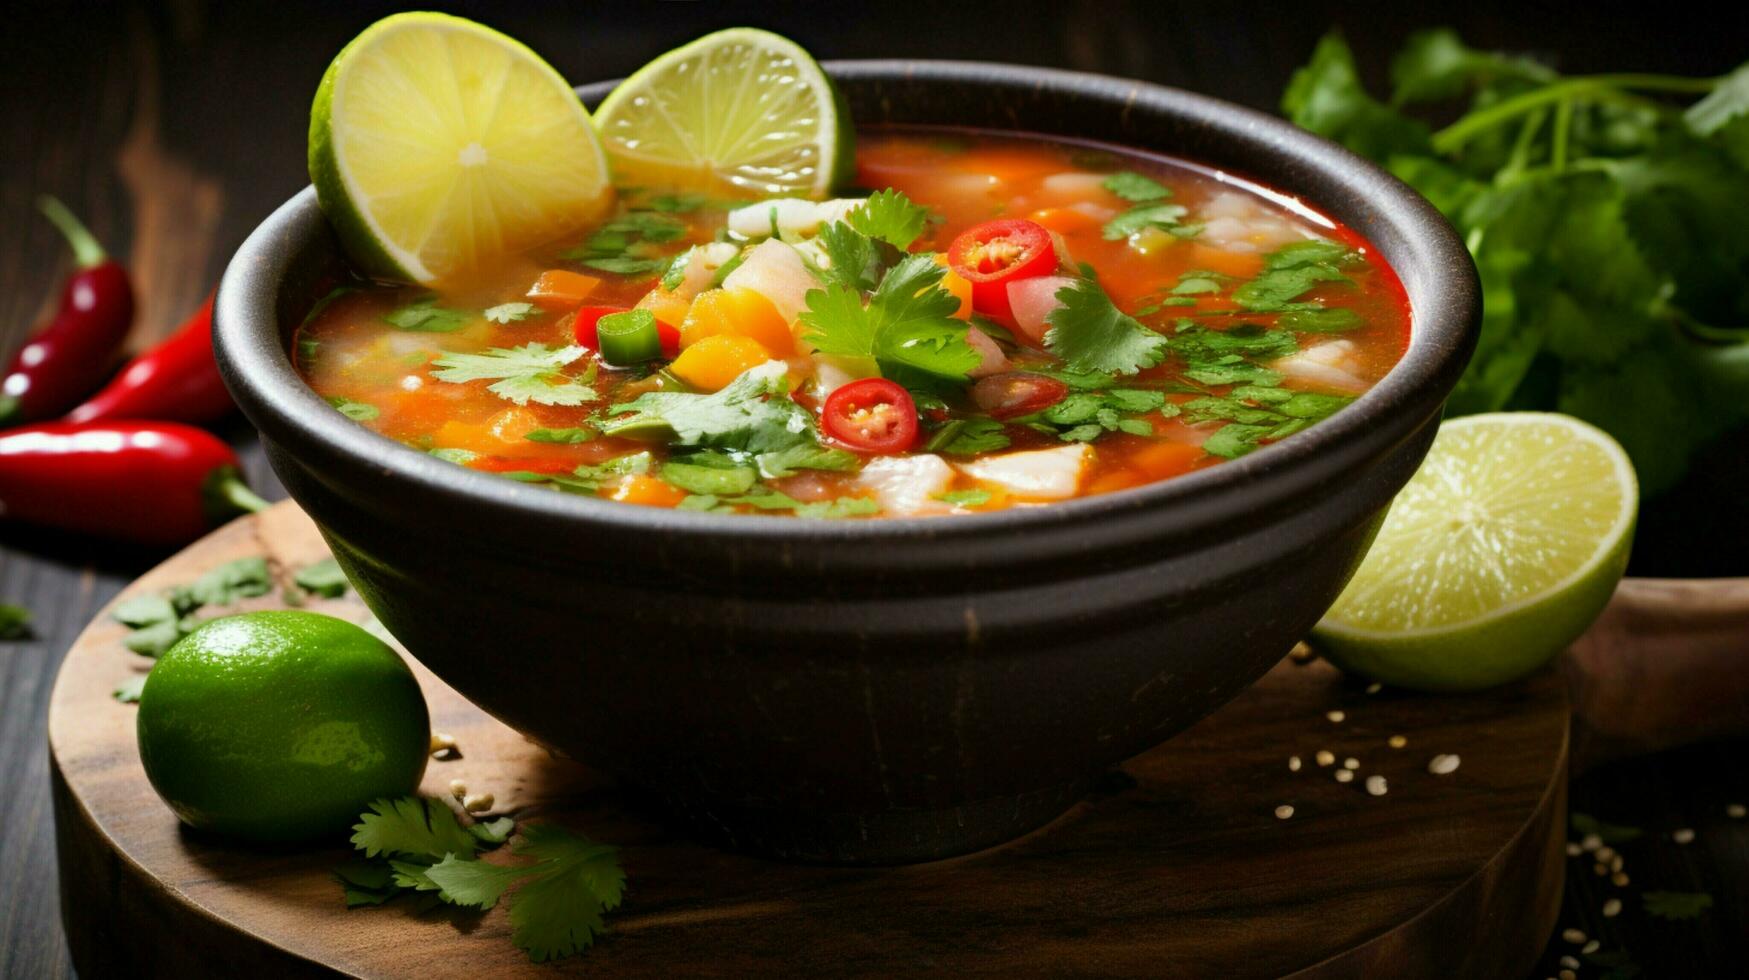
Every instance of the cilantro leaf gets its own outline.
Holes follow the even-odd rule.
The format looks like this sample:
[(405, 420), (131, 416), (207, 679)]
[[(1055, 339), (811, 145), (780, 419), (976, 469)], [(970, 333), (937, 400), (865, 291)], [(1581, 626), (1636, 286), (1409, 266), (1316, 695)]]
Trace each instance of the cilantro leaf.
[(1293, 75), (1281, 101), (1284, 112), (1293, 123), (1332, 139), (1365, 156), (1382, 160), (1395, 153), (1426, 154), (1430, 146), (1430, 133), (1426, 125), (1397, 113), (1369, 96), (1362, 85), (1350, 49), (1339, 32), (1331, 32), (1318, 43), (1310, 62)]
[(1203, 444), (1204, 451), (1208, 454), (1230, 459), (1245, 455), (1259, 448), (1260, 440), (1269, 436), (1275, 427), (1270, 425), (1245, 424), (1234, 422), (1223, 426), (1215, 431)]
[(240, 599), (263, 595), (271, 591), (273, 581), (271, 572), (265, 559), (260, 557), (248, 557), (228, 562), (209, 571), (198, 578), (188, 588), (187, 595), (196, 607), (203, 605), (229, 605)]
[(972, 456), (1005, 448), (1012, 443), (1002, 422), (990, 419), (959, 419), (947, 423), (932, 435), (925, 447), (927, 451), (951, 455)]
[(873, 289), (876, 284), (870, 270), (877, 260), (878, 252), (873, 239), (858, 232), (844, 222), (836, 222), (822, 228), (816, 236), (830, 263), (828, 267), (820, 270), (823, 280), (829, 284), (836, 283), (853, 290), (865, 291)]
[(1103, 188), (1128, 201), (1139, 203), (1156, 201), (1168, 198), (1172, 194), (1171, 190), (1150, 178), (1141, 174), (1129, 171), (1123, 171), (1109, 175), (1103, 182)]
[(373, 801), (353, 827), (352, 843), (368, 857), (391, 855), (439, 860), (448, 855), (474, 855), (476, 848), (475, 838), (462, 828), (449, 806), (436, 799), (412, 796), (380, 800)]
[(576, 427), (535, 429), (523, 434), (526, 440), (540, 443), (555, 444), (577, 444), (592, 441), (599, 434), (592, 428), (585, 426)]
[(768, 479), (777, 479), (793, 475), (797, 470), (854, 471), (861, 466), (861, 458), (847, 450), (821, 445), (799, 444), (773, 452), (762, 453), (754, 458), (761, 477)]
[(343, 415), (355, 421), (363, 422), (374, 420), (380, 416), (380, 411), (377, 406), (367, 403), (357, 401), (341, 396), (332, 396), (327, 399), (328, 403)]
[(399, 330), (417, 332), (453, 332), (467, 325), (473, 319), (473, 315), (465, 311), (450, 309), (437, 305), (438, 299), (433, 293), (390, 311), (381, 318)]
[(31, 626), (32, 614), (30, 610), (20, 605), (8, 603), (0, 603), (0, 640), (16, 640), (29, 638), (32, 634)]
[(635, 276), (666, 271), (672, 263), (670, 259), (659, 255), (655, 246), (676, 240), (684, 235), (687, 227), (685, 222), (656, 211), (629, 211), (602, 225), (581, 245), (560, 253), (561, 258), (577, 261), (587, 267), (620, 275)]
[(1353, 254), (1345, 245), (1318, 239), (1289, 244), (1265, 257), (1265, 270), (1255, 278), (1234, 290), (1232, 299), (1245, 309), (1262, 312), (1288, 310), (1290, 303), (1320, 284), (1332, 282), (1352, 283), (1352, 279), (1342, 271), (1341, 266), (1355, 261)]
[(962, 383), (982, 359), (967, 343), (967, 325), (953, 316), (959, 306), (958, 299), (939, 286), (946, 270), (926, 254), (909, 255), (887, 272), (865, 307), (857, 290), (839, 282), (807, 293), (800, 321), (813, 331), (805, 338), (824, 354), (875, 358), (886, 369), (912, 370), (928, 376)]
[[(694, 494), (711, 495), (730, 495), (744, 493), (751, 489), (759, 476), (751, 465), (739, 465), (731, 462), (726, 465), (710, 461), (702, 453), (696, 457), (684, 458), (663, 463), (659, 474), (665, 482)], [(701, 461), (687, 461), (704, 457)]]
[(1749, 62), (1733, 71), (1711, 92), (1688, 108), (1684, 119), (1691, 130), (1702, 136), (1714, 135), (1737, 119), (1749, 114)]
[(1194, 229), (1184, 224), (1180, 220), (1188, 214), (1188, 208), (1175, 204), (1147, 204), (1133, 207), (1109, 220), (1103, 227), (1102, 234), (1106, 240), (1121, 240), (1149, 228), (1156, 228), (1187, 236), (1194, 233)]
[(508, 889), (528, 876), (531, 869), (521, 866), (501, 866), (470, 858), (463, 858), (451, 853), (424, 871), (423, 877), (442, 892), (444, 900), (453, 904), (484, 909), (491, 909)]
[(483, 315), (488, 321), (501, 324), (508, 324), (514, 322), (519, 322), (540, 315), (540, 309), (531, 303), (523, 302), (512, 302), (494, 306), (484, 310)]
[(433, 377), (446, 382), (461, 383), (478, 380), (497, 379), (487, 390), (518, 405), (526, 405), (531, 400), (545, 405), (574, 406), (595, 400), (598, 396), (592, 387), (559, 373), (561, 368), (584, 356), (587, 352), (583, 347), (572, 345), (554, 350), (541, 343), (531, 343), (512, 349), (494, 348), (478, 354), (450, 353), (438, 358)]
[(632, 438), (662, 438), (675, 445), (735, 449), (754, 453), (773, 452), (796, 445), (817, 443), (812, 415), (789, 397), (786, 384), (787, 366), (776, 360), (750, 369), (716, 393), (649, 392), (631, 402), (611, 406), (598, 424), (603, 435)]
[(930, 210), (914, 203), (902, 193), (891, 187), (871, 194), (862, 205), (849, 212), (845, 219), (849, 226), (869, 238), (882, 240), (901, 250), (907, 249), (921, 235), (929, 223)]
[(311, 564), (298, 571), (293, 578), (294, 584), (307, 593), (328, 598), (337, 598), (344, 595), (350, 583), (334, 558), (330, 557)]
[(1706, 910), (1714, 906), (1713, 898), (1710, 894), (1666, 891), (1651, 891), (1642, 894), (1642, 904), (1647, 914), (1669, 921), (1696, 919)]
[(1131, 374), (1160, 363), (1166, 354), (1167, 340), (1119, 310), (1096, 283), (1082, 280), (1057, 291), (1056, 298), (1064, 304), (1047, 316), (1050, 327), (1044, 340), (1047, 349), (1062, 358), (1070, 371)]
[(989, 502), (992, 496), (990, 491), (979, 489), (949, 491), (937, 495), (933, 498), (956, 506), (971, 508), (977, 507)]

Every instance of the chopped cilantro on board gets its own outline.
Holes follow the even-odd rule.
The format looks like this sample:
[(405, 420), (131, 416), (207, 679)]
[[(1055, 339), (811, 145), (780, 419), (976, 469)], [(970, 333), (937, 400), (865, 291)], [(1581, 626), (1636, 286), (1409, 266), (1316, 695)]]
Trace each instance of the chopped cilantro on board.
[(553, 350), (538, 342), (510, 349), (493, 348), (481, 353), (448, 353), (436, 359), (433, 377), (451, 383), (495, 379), (487, 390), (520, 406), (533, 401), (544, 405), (575, 406), (596, 400), (598, 396), (585, 380), (577, 380), (560, 372), (562, 368), (587, 354), (584, 347), (573, 345)]
[(1050, 328), (1045, 337), (1046, 348), (1061, 358), (1070, 371), (1132, 374), (1160, 363), (1166, 352), (1168, 340), (1118, 309), (1096, 282), (1082, 280), (1057, 291), (1057, 299), (1064, 304), (1047, 316)]
[[(1393, 62), (1390, 101), (1377, 100), (1362, 87), (1352, 55), (1339, 33), (1325, 37), (1284, 93), (1283, 109), (1292, 121), (1380, 162), (1438, 206), (1470, 247), (1484, 290), (1479, 347), (1447, 406), (1452, 415), (1511, 409), (1552, 410), (1578, 416), (1612, 433), (1629, 453), (1648, 498), (1680, 481), (1697, 451), (1749, 422), (1749, 221), (1749, 64), (1714, 79), (1651, 75), (1563, 76), (1533, 61), (1469, 48), (1449, 29), (1412, 36)], [(1448, 120), (1450, 104), (1461, 99), (1469, 109), (1436, 131), (1411, 110)]]
[(966, 341), (968, 325), (954, 317), (960, 301), (939, 285), (946, 271), (928, 254), (909, 255), (887, 272), (865, 305), (860, 290), (840, 282), (806, 293), (807, 308), (798, 319), (811, 332), (804, 338), (824, 354), (875, 358), (886, 370), (917, 372), (927, 377), (963, 383), (982, 358)]
[(192, 615), (203, 607), (214, 605), (233, 605), (241, 600), (267, 594), (274, 587), (271, 569), (263, 557), (246, 557), (217, 566), (187, 585), (174, 586), (160, 593), (136, 596), (117, 604), (110, 616), (131, 630), (122, 643), (127, 649), (148, 657), (160, 656), (198, 624)]
[(303, 592), (325, 598), (337, 598), (345, 594), (350, 583), (334, 558), (330, 557), (316, 562), (301, 569), (294, 575), (293, 582)]

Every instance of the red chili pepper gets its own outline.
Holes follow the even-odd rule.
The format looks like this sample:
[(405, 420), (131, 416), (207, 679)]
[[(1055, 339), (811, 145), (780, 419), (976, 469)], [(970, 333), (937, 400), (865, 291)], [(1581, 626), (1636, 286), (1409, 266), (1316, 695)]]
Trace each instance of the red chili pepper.
[(41, 209), (67, 239), (77, 257), (78, 269), (65, 283), (55, 317), (38, 329), (7, 366), (0, 382), (0, 426), (59, 415), (99, 385), (108, 374), (131, 325), (134, 305), (127, 274), (120, 264), (108, 258), (102, 246), (60, 201), (46, 196), (39, 201)]
[(91, 422), (122, 418), (146, 418), (194, 423), (210, 422), (230, 413), (234, 405), (219, 374), (213, 351), (211, 317), (213, 297), (210, 293), (201, 308), (167, 339), (134, 359), (101, 391), (66, 415), (68, 422)]
[(1017, 371), (981, 378), (970, 388), (970, 396), (976, 405), (996, 419), (1003, 420), (1039, 412), (1064, 400), (1069, 392), (1068, 385), (1058, 380), (1031, 372)]
[(852, 449), (866, 453), (891, 454), (904, 452), (916, 441), (919, 419), (913, 398), (902, 386), (883, 378), (865, 378), (848, 383), (834, 390), (826, 399), (822, 409), (822, 424), (828, 437)]
[(50, 422), (0, 432), (0, 512), (8, 519), (156, 545), (185, 544), (233, 516), (269, 506), (240, 480), (238, 458), (226, 444), (203, 430), (174, 422), (124, 421), (84, 424)]
[(961, 233), (950, 245), (948, 256), (952, 269), (971, 283), (974, 311), (1008, 322), (1012, 315), (1007, 286), (1014, 281), (1052, 274), (1059, 267), (1051, 232), (1034, 221), (1022, 219), (997, 219), (980, 224)]

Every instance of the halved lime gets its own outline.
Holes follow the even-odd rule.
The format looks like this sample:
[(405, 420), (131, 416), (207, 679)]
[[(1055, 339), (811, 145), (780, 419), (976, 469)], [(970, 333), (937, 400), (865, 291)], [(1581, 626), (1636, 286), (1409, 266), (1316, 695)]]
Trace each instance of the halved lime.
[(658, 57), (621, 83), (604, 101), (594, 116), (621, 180), (757, 196), (790, 195), (822, 197), (835, 185), (847, 182), (854, 169), (854, 129), (841, 97), (822, 69), (802, 47), (779, 35), (751, 28), (734, 28), (710, 34)]
[(1637, 478), (1623, 449), (1602, 430), (1565, 415), (1526, 412), (1476, 415), (1445, 422), (1424, 464), (1397, 498), (1362, 566), (1314, 633), (1314, 643), (1341, 668), (1393, 685), (1426, 690), (1475, 690), (1517, 678), (1539, 667), (1578, 637), (1600, 613), (1626, 569), (1638, 504)]
[(518, 41), (469, 20), (421, 12), (394, 15), (374, 23), (344, 48), (327, 69), (312, 106), (308, 166), (322, 206), (353, 260), (373, 275), (425, 283), (462, 276), (501, 257), (562, 236), (597, 220), (612, 201), (606, 161), (590, 118), (571, 86), (550, 66)]

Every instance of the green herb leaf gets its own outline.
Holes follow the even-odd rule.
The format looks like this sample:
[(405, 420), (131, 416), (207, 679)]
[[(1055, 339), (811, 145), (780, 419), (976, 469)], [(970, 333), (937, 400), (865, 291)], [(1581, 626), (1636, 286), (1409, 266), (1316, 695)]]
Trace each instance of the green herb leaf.
[(373, 420), (379, 417), (380, 411), (377, 406), (368, 403), (360, 402), (341, 396), (331, 396), (326, 400), (340, 413), (355, 421), (363, 422)]
[(899, 191), (889, 188), (874, 193), (859, 207), (849, 212), (845, 220), (853, 229), (870, 238), (882, 240), (900, 250), (907, 249), (927, 228), (930, 216), (929, 209), (916, 204)]
[(541, 343), (531, 343), (512, 349), (494, 348), (478, 354), (450, 353), (438, 358), (433, 378), (452, 383), (497, 379), (487, 390), (517, 405), (527, 405), (531, 400), (544, 405), (574, 406), (593, 401), (598, 397), (594, 389), (561, 373), (562, 368), (587, 354), (584, 348), (574, 345), (553, 350)]
[(541, 314), (540, 309), (533, 304), (525, 302), (510, 302), (488, 308), (483, 313), (484, 318), (494, 323), (505, 324), (523, 321)]
[(858, 470), (862, 460), (855, 454), (846, 450), (819, 445), (798, 444), (781, 450), (759, 454), (754, 458), (761, 478), (776, 479), (790, 476), (799, 470), (837, 471), (841, 472)]
[(552, 444), (578, 444), (591, 441), (598, 436), (597, 430), (587, 426), (560, 428), (545, 428), (535, 429), (525, 433), (524, 438), (534, 442)]
[(794, 402), (787, 393), (787, 366), (774, 361), (750, 369), (716, 393), (648, 392), (631, 402), (611, 406), (599, 422), (600, 431), (607, 436), (661, 439), (675, 445), (733, 449), (756, 453), (773, 452), (797, 445), (817, 444), (812, 414)]
[(933, 498), (955, 506), (974, 508), (989, 502), (992, 496), (989, 491), (980, 489), (968, 489), (951, 491), (937, 495)]
[(1062, 358), (1070, 371), (1131, 374), (1160, 363), (1167, 351), (1167, 339), (1119, 310), (1096, 283), (1083, 280), (1057, 291), (1056, 298), (1064, 304), (1046, 317), (1051, 326), (1044, 340), (1048, 350)]
[(1642, 829), (1630, 826), (1609, 824), (1583, 812), (1572, 812), (1569, 816), (1569, 822), (1573, 831), (1582, 836), (1595, 834), (1603, 843), (1613, 845), (1624, 843), (1637, 839), (1643, 835)]
[(1005, 448), (1012, 443), (1002, 422), (989, 419), (963, 419), (949, 422), (934, 433), (926, 445), (926, 451), (949, 455), (972, 456)]
[(830, 265), (819, 271), (826, 284), (838, 284), (852, 290), (863, 291), (871, 290), (875, 287), (874, 267), (879, 255), (874, 240), (856, 231), (845, 222), (836, 222), (820, 229), (816, 237), (829, 260)]
[(885, 368), (914, 371), (930, 377), (963, 383), (982, 360), (966, 341), (968, 326), (954, 317), (960, 301), (938, 285), (946, 272), (927, 254), (909, 255), (888, 271), (865, 307), (858, 291), (839, 282), (806, 294), (807, 308), (798, 319), (813, 332), (806, 337), (821, 353), (874, 358)]
[(513, 929), (513, 941), (536, 963), (577, 953), (587, 948), (604, 928), (603, 913), (618, 908), (623, 894), (624, 874), (617, 859), (617, 850), (545, 824), (524, 828), (523, 840), (512, 846), (516, 854), (538, 859), (530, 870), (534, 876), (512, 897), (509, 914)]
[(1427, 154), (1431, 138), (1427, 127), (1394, 111), (1371, 98), (1363, 88), (1350, 50), (1340, 33), (1332, 32), (1320, 40), (1309, 64), (1295, 72), (1281, 101), (1284, 112), (1295, 124), (1332, 139), (1365, 156), (1382, 160), (1396, 153)]
[(717, 495), (733, 495), (747, 492), (757, 482), (758, 474), (752, 465), (734, 465), (724, 466), (711, 463), (688, 462), (683, 460), (662, 463), (660, 475), (665, 482), (694, 494)]
[(429, 455), (458, 465), (464, 465), (478, 458), (479, 454), (469, 450), (457, 448), (437, 448), (429, 451)]
[(472, 856), (475, 852), (476, 840), (459, 823), (450, 807), (437, 799), (411, 796), (394, 799), (380, 799), (371, 803), (354, 826), (351, 842), (368, 857), (393, 855), (437, 861), (448, 855)]
[(1117, 215), (1103, 226), (1102, 235), (1107, 240), (1119, 241), (1148, 228), (1157, 228), (1177, 234), (1191, 234), (1191, 229), (1180, 221), (1189, 213), (1185, 206), (1174, 204), (1149, 204), (1134, 207)]
[(148, 675), (144, 673), (132, 675), (113, 690), (113, 696), (119, 703), (138, 703)]
[(417, 332), (452, 332), (460, 329), (475, 319), (472, 313), (439, 306), (436, 295), (429, 295), (390, 311), (381, 318), (399, 330)]
[(1126, 200), (1138, 203), (1157, 201), (1170, 197), (1172, 192), (1166, 187), (1144, 175), (1129, 171), (1122, 171), (1111, 175), (1102, 182), (1105, 189)]
[(335, 559), (330, 557), (305, 567), (296, 573), (293, 580), (295, 585), (307, 593), (327, 598), (337, 598), (345, 594), (349, 586), (348, 580)]
[(1266, 257), (1264, 271), (1256, 278), (1238, 287), (1233, 294), (1233, 300), (1246, 309), (1260, 312), (1290, 310), (1289, 304), (1320, 284), (1332, 282), (1353, 283), (1340, 267), (1357, 260), (1345, 245), (1323, 240), (1308, 240), (1287, 245)]
[(1713, 897), (1707, 893), (1697, 893), (1666, 891), (1651, 891), (1642, 894), (1642, 905), (1649, 915), (1669, 921), (1691, 920), (1697, 918), (1714, 904)]

